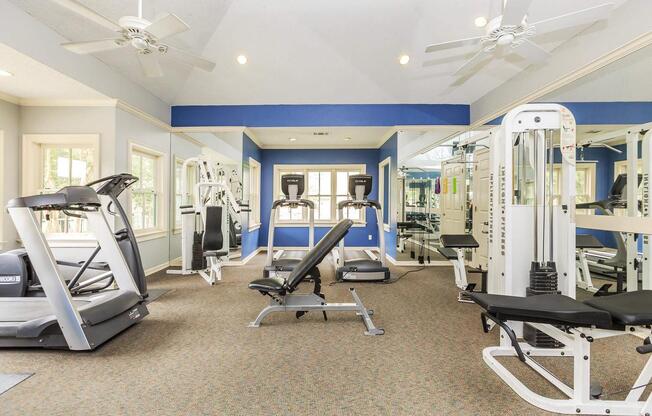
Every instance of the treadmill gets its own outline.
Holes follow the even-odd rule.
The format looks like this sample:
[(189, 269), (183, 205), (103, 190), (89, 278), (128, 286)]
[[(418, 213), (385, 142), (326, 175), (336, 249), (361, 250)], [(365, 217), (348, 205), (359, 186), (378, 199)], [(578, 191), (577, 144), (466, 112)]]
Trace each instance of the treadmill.
[(349, 176), (348, 188), (349, 198), (338, 203), (338, 214), (340, 219), (344, 218), (344, 208), (352, 207), (362, 210), (368, 207), (374, 209), (378, 228), (379, 256), (375, 256), (370, 250), (344, 250), (344, 238), (340, 241), (339, 248), (333, 251), (336, 268), (336, 281), (386, 281), (390, 279), (390, 272), (386, 262), (382, 208), (378, 201), (367, 199), (372, 189), (372, 176), (362, 174)]
[[(68, 186), (54, 193), (15, 198), (9, 201), (7, 209), (42, 286), (45, 297), (14, 297), (0, 298), (0, 347), (30, 347), (78, 350), (92, 350), (126, 329), (142, 320), (148, 313), (144, 300), (101, 207), (101, 203), (95, 190), (87, 186)], [(88, 222), (89, 231), (94, 235), (105, 256), (118, 289), (73, 298), (61, 273), (35, 213), (43, 210), (63, 210), (84, 215)]]
[[(274, 201), (271, 210), (269, 225), (267, 254), (266, 261), (262, 277), (267, 278), (292, 272), (297, 264), (299, 264), (307, 252), (313, 248), (314, 244), (314, 205), (313, 201), (302, 199), (305, 188), (305, 177), (301, 174), (286, 174), (281, 176), (281, 188), (284, 198)], [(292, 208), (305, 207), (309, 210), (308, 243), (308, 250), (280, 250), (274, 253), (274, 238), (276, 215), (276, 210), (280, 207), (287, 207)]]

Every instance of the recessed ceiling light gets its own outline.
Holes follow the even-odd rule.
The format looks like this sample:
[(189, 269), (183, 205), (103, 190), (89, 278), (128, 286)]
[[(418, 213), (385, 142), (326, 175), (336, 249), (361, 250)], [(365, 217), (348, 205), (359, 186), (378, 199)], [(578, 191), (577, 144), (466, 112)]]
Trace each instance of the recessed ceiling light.
[(10, 77), (14, 75), (14, 74), (8, 71), (1, 69), (0, 70), (0, 76), (5, 77)]
[(481, 17), (478, 17), (474, 20), (475, 26), (481, 28), (487, 25), (487, 19), (483, 16), (479, 16)]
[(244, 55), (239, 55), (237, 58), (237, 62), (242, 65), (246, 64), (248, 60), (246, 56)]
[(399, 63), (402, 65), (407, 65), (410, 59), (411, 58), (407, 55), (402, 55), (399, 60)]
[(351, 137), (345, 137), (344, 140), (347, 141), (351, 141)]
[(294, 138), (289, 138), (290, 143), (291, 142), (294, 142), (298, 139)]

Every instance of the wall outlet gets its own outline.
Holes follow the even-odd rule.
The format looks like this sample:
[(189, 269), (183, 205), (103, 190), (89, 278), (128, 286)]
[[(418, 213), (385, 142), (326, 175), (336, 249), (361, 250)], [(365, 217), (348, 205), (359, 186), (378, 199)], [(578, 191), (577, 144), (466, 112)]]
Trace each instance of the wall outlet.
[(372, 235), (368, 235), (368, 240), (371, 241), (372, 239)]

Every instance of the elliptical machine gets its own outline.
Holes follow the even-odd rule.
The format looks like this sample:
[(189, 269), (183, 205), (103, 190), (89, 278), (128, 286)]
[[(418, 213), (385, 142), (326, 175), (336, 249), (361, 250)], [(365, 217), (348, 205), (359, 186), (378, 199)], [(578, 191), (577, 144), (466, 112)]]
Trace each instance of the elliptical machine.
[[(123, 173), (102, 178), (89, 183), (85, 186), (95, 187), (96, 194), (106, 196), (111, 200), (105, 209), (110, 215), (119, 217), (125, 227), (115, 232), (115, 237), (140, 293), (143, 298), (148, 297), (146, 278), (136, 238), (126, 213), (118, 198), (121, 193), (140, 179), (128, 173)], [(40, 297), (44, 295), (39, 279), (33, 268), (26, 250), (21, 248), (13, 250), (0, 254), (0, 297)], [(74, 275), (66, 282), (69, 290), (73, 296), (99, 292), (108, 288), (114, 283), (113, 273), (105, 262), (93, 262), (102, 249), (98, 244), (89, 257), (84, 261), (80, 263), (57, 260), (57, 265), (77, 269)], [(70, 217), (83, 218), (81, 214), (63, 210), (65, 214)], [(89, 271), (96, 271), (97, 275), (81, 279)]]

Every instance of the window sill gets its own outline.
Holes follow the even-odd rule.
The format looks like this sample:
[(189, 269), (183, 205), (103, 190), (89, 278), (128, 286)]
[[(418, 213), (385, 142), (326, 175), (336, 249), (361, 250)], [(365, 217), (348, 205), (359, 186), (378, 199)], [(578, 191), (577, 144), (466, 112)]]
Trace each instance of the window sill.
[(181, 228), (176, 228), (174, 229), (173, 230), (173, 235), (177, 235), (181, 234), (182, 230)]
[(143, 242), (161, 238), (167, 236), (167, 232), (163, 230), (145, 230), (143, 231), (136, 231), (135, 233), (137, 242)]
[(251, 225), (248, 227), (248, 231), (251, 232), (260, 229), (261, 225), (261, 223), (259, 223)]

